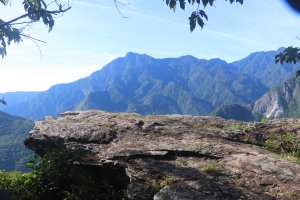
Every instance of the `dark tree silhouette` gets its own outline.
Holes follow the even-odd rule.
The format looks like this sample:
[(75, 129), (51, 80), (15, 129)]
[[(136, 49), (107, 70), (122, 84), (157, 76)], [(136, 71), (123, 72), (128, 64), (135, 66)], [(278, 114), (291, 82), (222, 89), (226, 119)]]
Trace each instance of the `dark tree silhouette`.
[[(170, 9), (176, 10), (176, 7), (179, 3), (180, 8), (183, 10), (185, 10), (187, 4), (190, 6), (195, 6), (196, 8), (197, 9), (193, 12), (191, 14), (189, 18), (190, 31), (192, 32), (196, 27), (197, 25), (198, 24), (202, 29), (206, 23), (203, 22), (208, 20), (208, 17), (204, 10), (206, 7), (207, 6), (214, 6), (214, 2), (216, 2), (216, 0), (165, 0), (166, 4)], [(231, 4), (235, 2), (242, 4), (243, 4), (244, 0), (227, 0), (225, 1), (229, 1)], [(203, 6), (203, 9), (200, 9), (201, 6)]]

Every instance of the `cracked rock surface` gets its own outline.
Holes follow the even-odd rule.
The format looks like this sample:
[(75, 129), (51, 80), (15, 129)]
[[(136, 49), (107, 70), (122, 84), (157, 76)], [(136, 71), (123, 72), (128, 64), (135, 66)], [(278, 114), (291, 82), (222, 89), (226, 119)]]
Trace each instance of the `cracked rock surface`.
[(39, 153), (48, 148), (64, 148), (88, 150), (93, 153), (93, 166), (102, 166), (106, 163), (123, 167), (129, 181), (126, 185), (126, 194), (129, 199), (181, 200), (220, 199), (260, 199), (264, 200), (273, 199), (300, 199), (300, 165), (286, 160), (280, 155), (275, 154), (259, 146), (245, 142), (245, 138), (254, 138), (259, 141), (264, 141), (274, 134), (294, 133), (298, 138), (300, 134), (300, 120), (286, 119), (271, 121), (267, 124), (257, 123), (248, 123), (211, 117), (201, 117), (181, 115), (147, 116), (124, 113), (112, 113), (90, 110), (91, 111), (67, 112), (56, 118), (47, 117), (45, 121), (36, 122), (35, 128), (31, 132), (25, 143), (27, 147)]

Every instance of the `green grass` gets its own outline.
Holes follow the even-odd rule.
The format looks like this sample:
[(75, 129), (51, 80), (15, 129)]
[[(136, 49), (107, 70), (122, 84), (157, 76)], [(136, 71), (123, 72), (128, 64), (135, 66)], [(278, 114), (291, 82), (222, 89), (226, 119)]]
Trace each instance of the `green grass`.
[(234, 124), (232, 125), (233, 129), (240, 130), (245, 130), (247, 128), (247, 124)]
[(266, 117), (262, 117), (260, 121), (260, 122), (264, 124), (268, 124), (269, 122), (268, 118)]
[(300, 158), (298, 157), (287, 155), (283, 156), (284, 159), (288, 161), (293, 163), (298, 164), (300, 165)]
[(219, 175), (221, 172), (221, 170), (218, 164), (219, 163), (213, 162), (208, 163), (204, 168), (204, 171), (209, 174), (215, 175)]
[(276, 152), (274, 153), (290, 154), (297, 157), (300, 157), (300, 138), (298, 138), (294, 135), (290, 133), (286, 134), (281, 134), (277, 135), (272, 138), (271, 138), (266, 141), (264, 146), (271, 151)]

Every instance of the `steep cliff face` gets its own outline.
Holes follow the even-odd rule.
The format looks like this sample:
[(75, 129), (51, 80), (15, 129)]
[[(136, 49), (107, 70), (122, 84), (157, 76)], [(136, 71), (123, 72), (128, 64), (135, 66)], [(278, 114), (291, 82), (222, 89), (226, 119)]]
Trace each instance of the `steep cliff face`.
[(84, 165), (94, 173), (94, 177), (108, 176), (126, 191), (126, 196), (130, 199), (153, 199), (157, 200), (172, 199), (178, 199), (183, 200), (194, 199), (300, 199), (300, 165), (287, 161), (278, 155), (258, 146), (251, 144), (247, 144), (245, 138), (258, 139), (257, 143), (265, 140), (273, 134), (283, 134), (288, 132), (300, 136), (299, 120), (282, 120), (272, 121), (268, 124), (257, 123), (253, 124), (210, 117), (196, 117), (184, 115), (152, 116), (144, 116), (136, 114), (112, 113), (92, 111), (68, 112), (57, 118), (48, 118), (42, 122), (37, 122), (29, 137), (25, 141), (26, 146), (40, 154), (50, 148), (62, 148), (87, 150), (93, 154), (92, 160)]
[(300, 99), (299, 79), (293, 78), (283, 83), (279, 86), (269, 91), (253, 104), (253, 113), (258, 113), (268, 118), (291, 117), (300, 117), (300, 111), (299, 107)]

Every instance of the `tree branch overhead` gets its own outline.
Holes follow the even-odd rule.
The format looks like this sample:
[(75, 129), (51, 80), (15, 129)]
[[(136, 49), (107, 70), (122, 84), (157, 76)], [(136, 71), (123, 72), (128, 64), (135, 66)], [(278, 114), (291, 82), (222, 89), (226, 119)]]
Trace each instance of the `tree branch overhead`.
[[(71, 6), (67, 6), (66, 8), (60, 3), (56, 0), (51, 3), (55, 2), (56, 8), (52, 10), (48, 10), (48, 6), (44, 0), (24, 0), (23, 3), (25, 14), (15, 18), (8, 21), (3, 21), (5, 20), (0, 19), (0, 54), (2, 58), (7, 55), (6, 48), (11, 42), (16, 43), (22, 42), (22, 38), (29, 38), (38, 41), (40, 40), (33, 38), (22, 32), (25, 28), (27, 26), (34, 22), (42, 21), (49, 28), (49, 32), (51, 31), (54, 25), (54, 21), (53, 16), (64, 13), (71, 9)], [(4, 6), (8, 5), (9, 0), (0, 0), (0, 4), (3, 4)], [(24, 22), (23, 19), (28, 19)], [(25, 25), (21, 28), (20, 25)]]

